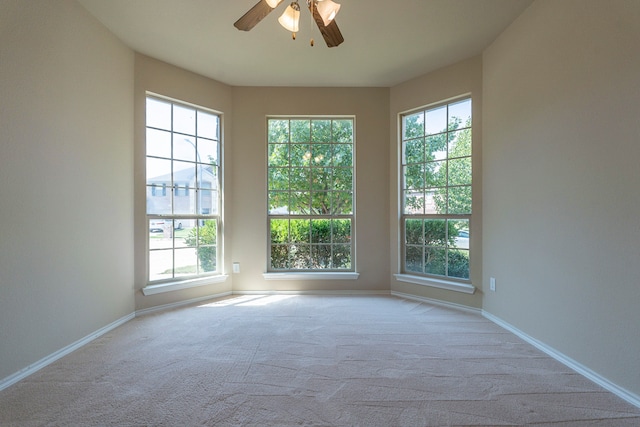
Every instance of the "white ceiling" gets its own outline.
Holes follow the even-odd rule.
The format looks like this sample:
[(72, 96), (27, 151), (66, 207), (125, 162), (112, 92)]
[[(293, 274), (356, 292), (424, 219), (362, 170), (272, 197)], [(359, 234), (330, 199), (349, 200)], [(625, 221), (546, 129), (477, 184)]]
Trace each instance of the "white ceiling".
[[(345, 39), (339, 47), (327, 48), (307, 9), (305, 0), (300, 0), (301, 9), (300, 30), (296, 41), (276, 22), (290, 1), (286, 0), (249, 32), (239, 31), (232, 24), (259, 0), (77, 0), (127, 45), (139, 52), (230, 85), (241, 86), (293, 86), (388, 87), (481, 53), (533, 0), (336, 0), (342, 5), (336, 21)], [(310, 37), (315, 39), (315, 47), (310, 47)]]

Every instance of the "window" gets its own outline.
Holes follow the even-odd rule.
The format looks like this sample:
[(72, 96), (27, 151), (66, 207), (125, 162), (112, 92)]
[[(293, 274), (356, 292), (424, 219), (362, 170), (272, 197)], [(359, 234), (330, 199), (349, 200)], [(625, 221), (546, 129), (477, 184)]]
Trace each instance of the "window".
[(430, 276), (440, 276), (468, 281), (470, 276), (469, 265), (470, 253), (469, 246), (472, 199), (472, 158), (471, 99), (468, 98), (401, 115), (402, 134), (401, 138), (402, 154), (401, 160), (402, 174), (402, 213), (401, 217), (402, 239), (402, 272), (406, 274)]
[(268, 227), (270, 239), (268, 254), (268, 270), (272, 272), (293, 271), (354, 271), (354, 188), (354, 118), (268, 118)]
[(160, 282), (219, 273), (220, 211), (220, 116), (212, 111), (148, 95), (146, 102), (146, 166), (148, 242), (148, 282)]

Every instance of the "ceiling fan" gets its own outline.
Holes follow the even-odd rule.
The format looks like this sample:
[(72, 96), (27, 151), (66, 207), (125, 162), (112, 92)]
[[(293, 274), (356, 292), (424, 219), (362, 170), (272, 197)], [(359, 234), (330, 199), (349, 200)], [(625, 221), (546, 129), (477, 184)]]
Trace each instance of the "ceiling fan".
[[(344, 39), (334, 19), (340, 6), (331, 0), (306, 0), (307, 5), (328, 47), (336, 47), (342, 43)], [(233, 24), (238, 30), (249, 31), (280, 4), (283, 0), (261, 0)], [(287, 8), (278, 20), (283, 27), (292, 32), (293, 39), (295, 39), (298, 29), (298, 25), (300, 10), (298, 0), (294, 0)], [(310, 43), (313, 47), (313, 38)]]

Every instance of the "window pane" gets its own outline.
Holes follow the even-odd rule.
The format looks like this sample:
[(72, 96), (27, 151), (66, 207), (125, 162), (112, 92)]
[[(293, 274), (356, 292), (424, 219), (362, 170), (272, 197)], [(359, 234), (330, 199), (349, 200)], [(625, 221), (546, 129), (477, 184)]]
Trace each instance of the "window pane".
[(148, 128), (146, 132), (146, 155), (156, 157), (171, 158), (171, 134), (170, 132), (153, 129)]
[(453, 129), (471, 126), (471, 114), (472, 108), (471, 99), (466, 99), (455, 103), (449, 104), (449, 128)]
[(197, 138), (197, 147), (196, 160), (197, 162), (213, 166), (218, 166), (218, 160), (217, 145), (216, 141), (211, 140), (207, 139)]
[(271, 245), (271, 267), (274, 269), (288, 269), (290, 264), (289, 263), (289, 245)]
[(331, 243), (331, 221), (328, 219), (315, 219), (311, 221), (311, 243)]
[(150, 219), (148, 223), (149, 225), (149, 250), (164, 249), (169, 249), (173, 248), (173, 240), (171, 226), (171, 220), (159, 219)]
[(311, 154), (311, 150), (310, 145), (306, 144), (290, 144), (290, 162), (291, 166), (297, 166), (306, 167), (310, 166)]
[(186, 249), (177, 249), (174, 251), (175, 255), (175, 277), (194, 275), (198, 273), (197, 268), (197, 258), (196, 249), (192, 248), (188, 248)]
[(197, 188), (213, 189), (211, 188), (217, 189), (218, 185), (218, 178), (217, 173), (218, 169), (210, 166), (206, 166), (201, 164), (196, 164), (197, 182)]
[(447, 243), (447, 221), (443, 219), (439, 219), (435, 220), (424, 220), (424, 241), (425, 245), (430, 246), (434, 246), (445, 247)]
[[(197, 229), (198, 239), (198, 246), (217, 245), (217, 220), (204, 220)], [(190, 228), (188, 233), (192, 234), (197, 228)]]
[(331, 160), (332, 146), (329, 144), (312, 144), (312, 151), (311, 155), (312, 159), (312, 165), (319, 167), (327, 166), (331, 166)]
[(289, 186), (289, 168), (278, 168), (274, 167), (268, 169), (268, 188), (271, 190), (288, 190)]
[(435, 134), (445, 132), (447, 129), (447, 106), (444, 106), (433, 109), (425, 111), (425, 134)]
[(424, 136), (424, 112), (420, 112), (410, 115), (403, 117), (403, 139), (407, 139)]
[(310, 245), (293, 245), (289, 247), (290, 251), (290, 268), (295, 269), (310, 269)]
[(425, 164), (426, 174), (426, 183), (425, 183), (427, 187), (441, 187), (447, 185), (447, 161), (437, 161), (435, 162), (430, 162)]
[(291, 142), (311, 142), (311, 135), (310, 120), (291, 120)]
[(405, 242), (408, 244), (422, 244), (424, 241), (423, 220), (419, 219), (407, 219), (405, 222)]
[(332, 182), (333, 168), (314, 168), (311, 170), (312, 178), (312, 191), (330, 191), (332, 188)]
[(420, 163), (424, 162), (424, 138), (420, 138), (403, 142), (403, 164)]
[(269, 156), (269, 165), (276, 167), (285, 167), (289, 166), (289, 144), (270, 144), (268, 156)]
[(312, 142), (331, 142), (331, 120), (311, 120)]
[(442, 275), (446, 275), (446, 268), (445, 261), (446, 263), (445, 249), (429, 248), (425, 248), (425, 268), (424, 272), (428, 274)]
[(312, 192), (311, 197), (311, 201), (312, 213), (316, 215), (331, 215), (331, 193), (327, 192)]
[(336, 219), (332, 221), (332, 238), (334, 243), (349, 243), (351, 240), (351, 219)]
[(155, 214), (159, 215), (172, 213), (172, 194), (171, 187), (169, 187), (158, 185), (152, 185), (147, 187), (147, 214)]
[(469, 277), (469, 250), (450, 250), (448, 253), (448, 276), (453, 277), (468, 279)]
[(450, 134), (448, 146), (449, 154), (449, 158), (458, 157), (471, 156), (472, 133), (471, 129), (467, 129), (459, 131), (453, 132)]
[(280, 142), (280, 143), (289, 141), (289, 120), (272, 120), (274, 119), (268, 121), (268, 142), (273, 143)]
[(191, 191), (188, 195), (174, 195), (173, 212), (174, 214), (185, 215), (189, 215), (196, 214), (196, 208), (195, 191)]
[(340, 190), (351, 191), (353, 187), (353, 168), (333, 168), (333, 190)]
[(426, 190), (425, 203), (425, 214), (446, 214), (447, 188), (437, 188), (437, 189)]
[(332, 214), (337, 215), (348, 215), (353, 213), (353, 207), (352, 194), (344, 192), (334, 192), (332, 202)]
[(404, 167), (404, 187), (409, 190), (412, 190), (424, 188), (425, 184), (424, 177), (425, 179), (424, 167), (421, 163), (416, 165), (410, 165)]
[(197, 136), (205, 138), (213, 139), (218, 140), (219, 118), (217, 115), (212, 114), (201, 111), (197, 111)]
[(421, 273), (424, 271), (423, 250), (422, 246), (407, 246), (406, 248), (405, 267), (407, 271), (412, 272), (416, 272)]
[(426, 161), (441, 160), (446, 159), (447, 155), (447, 139), (446, 134), (440, 134), (438, 135), (430, 136), (425, 139), (426, 149)]
[(290, 173), (290, 188), (293, 190), (309, 190), (311, 183), (311, 170), (308, 168), (291, 168)]
[(198, 214), (205, 215), (217, 215), (218, 213), (219, 193), (217, 189), (199, 188), (201, 189), (196, 189), (198, 198), (196, 202), (198, 207)]
[(147, 158), (146, 163), (146, 169), (147, 185), (166, 185), (171, 186), (171, 161), (162, 159), (151, 158)]
[(351, 245), (334, 245), (332, 249), (333, 249), (332, 260), (332, 268), (337, 269), (352, 269)]
[(289, 202), (289, 192), (285, 192), (269, 191), (269, 213), (275, 215), (281, 215), (289, 213), (289, 208), (288, 210)]
[(342, 144), (334, 144), (333, 147), (333, 165), (336, 167), (353, 167), (352, 150), (352, 145)]
[(472, 191), (470, 186), (466, 186), (462, 187), (450, 187), (448, 195), (448, 203), (449, 213), (458, 214), (470, 214), (471, 212)]
[(198, 248), (198, 264), (199, 272), (202, 273), (213, 272), (217, 270), (217, 246), (202, 246)]
[(196, 164), (191, 162), (177, 161), (173, 161), (173, 182), (181, 182), (192, 183), (195, 187), (196, 169)]
[(309, 192), (292, 192), (290, 195), (289, 213), (293, 215), (305, 215), (310, 213), (310, 204), (311, 200)]
[(470, 157), (465, 157), (467, 158), (462, 158), (450, 160), (448, 164), (449, 168), (449, 174), (448, 172), (449, 180), (448, 185), (452, 186), (459, 185), (470, 185), (472, 180), (472, 163)]
[(195, 220), (180, 218), (182, 219), (175, 219), (172, 221), (174, 237), (174, 247), (178, 248), (182, 248), (192, 246), (195, 244), (195, 240), (191, 243), (190, 234), (193, 230), (193, 236), (195, 236)]
[(424, 213), (425, 205), (425, 197), (423, 191), (405, 191), (404, 212), (406, 214), (420, 214)]
[(466, 219), (462, 220), (449, 220), (450, 225), (449, 230), (453, 235), (453, 242), (452, 247), (465, 249), (469, 249), (469, 220)]
[(291, 219), (290, 222), (290, 239), (292, 243), (310, 243), (310, 220), (302, 219)]
[(173, 131), (176, 132), (191, 135), (195, 135), (196, 131), (195, 114), (195, 109), (179, 105), (174, 104), (173, 109)]
[(274, 244), (289, 243), (289, 219), (270, 219), (270, 229), (271, 243)]
[(170, 279), (173, 277), (173, 249), (167, 250), (155, 250), (149, 252), (149, 279), (153, 281), (157, 280)]
[(146, 107), (146, 126), (160, 129), (171, 130), (171, 104), (167, 102), (151, 98), (147, 98)]
[(173, 143), (173, 158), (179, 160), (183, 160), (192, 162), (196, 162), (196, 150), (194, 138), (188, 137), (183, 136), (185, 135), (174, 134)]
[(353, 120), (333, 120), (333, 141), (340, 143), (353, 143)]
[(325, 269), (332, 268), (332, 245), (311, 245), (311, 269)]

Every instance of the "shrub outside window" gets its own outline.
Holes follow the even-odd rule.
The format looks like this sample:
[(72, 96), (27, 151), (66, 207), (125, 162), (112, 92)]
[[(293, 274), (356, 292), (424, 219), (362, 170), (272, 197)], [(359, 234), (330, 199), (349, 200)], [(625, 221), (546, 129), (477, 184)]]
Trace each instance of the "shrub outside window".
[(148, 282), (161, 282), (220, 273), (219, 268), (220, 216), (221, 208), (220, 187), (220, 115), (209, 110), (149, 95), (146, 100), (146, 207), (148, 230)]
[(472, 207), (472, 156), (471, 99), (467, 98), (401, 115), (402, 134), (401, 139), (402, 155), (401, 159), (402, 177), (402, 213), (401, 217), (402, 237), (402, 273), (429, 276), (442, 276), (459, 280), (469, 280), (470, 250), (469, 242)]
[(294, 271), (354, 271), (354, 245), (352, 237), (354, 233), (354, 118), (299, 118), (267, 118), (268, 130), (268, 229), (269, 233), (268, 272)]

